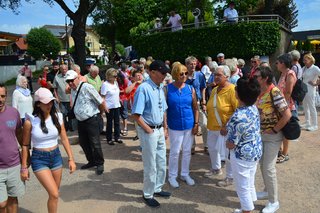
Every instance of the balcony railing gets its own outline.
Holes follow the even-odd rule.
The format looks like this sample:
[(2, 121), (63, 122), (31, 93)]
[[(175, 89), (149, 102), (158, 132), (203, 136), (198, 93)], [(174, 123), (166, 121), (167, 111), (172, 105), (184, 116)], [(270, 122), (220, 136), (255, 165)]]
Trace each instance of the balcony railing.
[[(205, 21), (196, 23), (192, 23), (184, 24), (182, 29), (198, 28), (211, 26), (215, 26), (223, 24), (235, 24), (243, 22), (247, 23), (252, 22), (276, 22), (280, 24), (285, 30), (290, 31), (291, 31), (292, 27), (290, 23), (289, 23), (284, 19), (280, 16), (275, 14), (269, 14), (264, 15), (253, 15), (239, 16), (237, 22), (227, 22), (223, 19), (218, 19), (211, 21)], [(159, 29), (152, 29), (146, 32), (145, 34), (159, 33), (164, 32), (171, 31), (171, 27), (163, 27)]]

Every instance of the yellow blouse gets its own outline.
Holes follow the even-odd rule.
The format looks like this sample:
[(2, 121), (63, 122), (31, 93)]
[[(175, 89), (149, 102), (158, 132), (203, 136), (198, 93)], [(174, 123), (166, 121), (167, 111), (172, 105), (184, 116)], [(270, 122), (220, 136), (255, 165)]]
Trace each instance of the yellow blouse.
[[(235, 85), (231, 84), (230, 85), (224, 88), (218, 92), (217, 97), (217, 101), (216, 106), (223, 126), (225, 126), (229, 119), (232, 115), (238, 106), (238, 102), (235, 93)], [(219, 131), (221, 128), (216, 118), (214, 110), (213, 105), (214, 96), (217, 91), (218, 86), (217, 88), (216, 86), (212, 91), (211, 95), (207, 103), (207, 109), (208, 117), (207, 128), (212, 131)]]

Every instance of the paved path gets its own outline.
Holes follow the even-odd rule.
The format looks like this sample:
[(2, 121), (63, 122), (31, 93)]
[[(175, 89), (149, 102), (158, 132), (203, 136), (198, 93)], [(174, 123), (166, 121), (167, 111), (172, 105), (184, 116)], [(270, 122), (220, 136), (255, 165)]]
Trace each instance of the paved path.
[[(239, 207), (239, 202), (233, 186), (225, 188), (218, 187), (216, 183), (225, 176), (221, 176), (213, 179), (203, 177), (204, 172), (209, 168), (209, 157), (202, 152), (202, 146), (201, 137), (196, 137), (197, 145), (196, 154), (192, 156), (191, 165), (191, 175), (196, 181), (196, 186), (188, 186), (182, 182), (179, 189), (172, 189), (167, 183), (163, 189), (172, 191), (172, 197), (168, 199), (158, 199), (162, 206), (156, 210), (146, 207), (142, 200), (142, 182), (143, 174), (141, 156), (139, 149), (139, 141), (133, 141), (134, 134), (132, 124), (129, 124), (129, 136), (124, 138), (124, 144), (108, 145), (102, 135), (102, 144), (105, 160), (105, 171), (103, 175), (97, 176), (94, 170), (78, 170), (73, 174), (69, 174), (67, 169), (64, 169), (60, 191), (59, 212), (64, 213), (83, 213), (92, 212), (96, 213), (109, 212), (174, 212), (212, 212), (216, 213), (229, 212)], [(281, 208), (278, 212), (298, 213), (311, 212), (318, 213), (320, 206), (320, 188), (319, 151), (320, 145), (319, 132), (309, 132), (303, 131), (299, 142), (291, 143), (290, 152), (291, 159), (283, 164), (277, 165), (279, 184), (279, 195)], [(47, 212), (46, 202), (48, 195), (31, 171), (31, 177), (27, 184), (27, 193), (19, 199), (20, 212), (24, 213), (35, 212)], [(86, 162), (84, 154), (79, 145), (73, 145), (72, 148), (78, 168)], [(257, 172), (256, 185), (258, 190), (262, 190), (262, 181), (259, 168)], [(259, 212), (267, 201), (256, 201), (255, 212)], [(67, 159), (64, 150), (60, 146), (64, 159), (64, 167), (66, 168)], [(9, 87), (9, 94), (12, 94), (13, 87)], [(7, 101), (10, 102), (10, 96)]]

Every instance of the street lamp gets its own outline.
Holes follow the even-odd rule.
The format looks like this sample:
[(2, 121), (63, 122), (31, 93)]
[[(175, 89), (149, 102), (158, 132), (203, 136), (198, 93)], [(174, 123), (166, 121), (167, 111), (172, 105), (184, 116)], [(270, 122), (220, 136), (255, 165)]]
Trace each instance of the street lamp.
[(65, 18), (65, 34), (66, 44), (65, 42), (66, 54), (68, 51), (69, 47), (68, 32), (68, 28), (67, 21), (68, 15), (66, 15)]

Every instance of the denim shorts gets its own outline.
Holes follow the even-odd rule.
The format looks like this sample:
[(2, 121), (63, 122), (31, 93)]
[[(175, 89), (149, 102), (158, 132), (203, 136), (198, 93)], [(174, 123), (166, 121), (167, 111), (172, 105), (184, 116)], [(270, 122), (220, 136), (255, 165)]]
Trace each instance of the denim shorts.
[(57, 147), (57, 148), (51, 151), (43, 151), (35, 149), (33, 149), (31, 159), (31, 165), (33, 172), (37, 172), (43, 170), (55, 170), (61, 168), (63, 163), (59, 147)]

